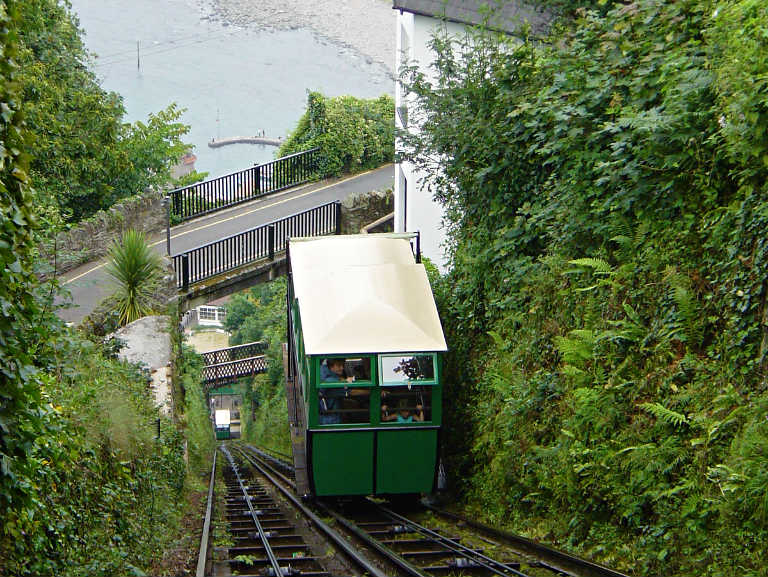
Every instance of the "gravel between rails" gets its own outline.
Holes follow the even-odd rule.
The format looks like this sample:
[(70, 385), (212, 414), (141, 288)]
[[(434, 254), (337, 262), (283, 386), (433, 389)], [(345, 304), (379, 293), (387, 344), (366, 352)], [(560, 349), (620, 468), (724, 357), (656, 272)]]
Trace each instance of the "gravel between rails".
[(269, 29), (310, 29), (319, 35), (358, 52), (368, 64), (379, 63), (390, 76), (394, 75), (396, 20), (396, 13), (392, 8), (392, 0), (213, 0), (213, 13), (224, 21), (237, 26), (252, 26)]

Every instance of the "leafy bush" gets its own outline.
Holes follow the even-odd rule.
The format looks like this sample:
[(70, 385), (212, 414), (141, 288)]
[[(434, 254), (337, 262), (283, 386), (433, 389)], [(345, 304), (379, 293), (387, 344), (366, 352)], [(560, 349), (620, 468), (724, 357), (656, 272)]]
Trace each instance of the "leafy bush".
[[(109, 575), (135, 573), (162, 549), (175, 526), (185, 475), (182, 438), (172, 422), (155, 409), (145, 374), (130, 365), (113, 360), (111, 352), (85, 340), (65, 327), (53, 313), (56, 282), (42, 288), (32, 272), (36, 226), (25, 145), (28, 134), (20, 113), (21, 93), (27, 71), (19, 62), (20, 15), (37, 2), (21, 3), (0, 0), (0, 173), (0, 343), (0, 549), (0, 572), (4, 575)], [(28, 33), (39, 21), (25, 22)], [(153, 433), (160, 418), (160, 438)], [(42, 40), (53, 38), (40, 33)]]
[(36, 212), (51, 225), (77, 221), (109, 207), (119, 199), (138, 194), (148, 187), (161, 187), (172, 182), (170, 168), (191, 148), (181, 140), (190, 127), (178, 122), (183, 111), (174, 105), (149, 116), (146, 122), (123, 123), (124, 107), (119, 94), (104, 91), (89, 65), (90, 56), (85, 49), (76, 20), (68, 4), (52, 0), (13, 2), (21, 18), (15, 32), (19, 41), (17, 56), (19, 82), (29, 134), (30, 175), (36, 200)]
[(212, 455), (215, 448), (214, 435), (210, 418), (210, 410), (206, 403), (206, 399), (202, 385), (202, 375), (203, 361), (202, 357), (189, 347), (185, 345), (181, 347), (181, 354), (177, 361), (176, 376), (178, 380), (178, 387), (184, 391), (183, 397), (185, 426), (185, 436), (188, 441), (190, 470), (199, 475), (209, 474)]
[(763, 1), (737, 0), (721, 3), (689, 0), (602, 4), (601, 12), (580, 10), (545, 43), (517, 42), (482, 30), (466, 41), (436, 35), (435, 83), (412, 68), (405, 80), (420, 102), (420, 110), (409, 110), (423, 130), (407, 142), (407, 154), (426, 175), (449, 220), (452, 270), (435, 284), (451, 351), (446, 366), (448, 408), (446, 448), (456, 490), (479, 515), (643, 575), (760, 575), (768, 559), (760, 544), (768, 535), (765, 488), (768, 465), (765, 456), (768, 338), (765, 328), (768, 267), (765, 131), (768, 9)]
[(320, 177), (327, 177), (376, 167), (394, 160), (394, 101), (388, 94), (372, 100), (359, 99), (351, 96), (328, 98), (317, 92), (309, 92), (307, 110), (301, 118), (296, 128), (278, 150), (277, 155), (283, 156), (316, 147), (320, 148), (318, 172)]

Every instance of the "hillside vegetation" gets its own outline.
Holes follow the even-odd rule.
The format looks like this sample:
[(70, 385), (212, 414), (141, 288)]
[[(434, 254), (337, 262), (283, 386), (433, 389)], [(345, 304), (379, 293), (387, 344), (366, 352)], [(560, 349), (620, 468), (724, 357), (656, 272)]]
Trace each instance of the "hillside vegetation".
[(317, 92), (309, 92), (306, 112), (302, 116), (297, 125), (276, 153), (278, 157), (317, 147), (322, 151), (319, 157), (318, 175), (322, 177), (337, 176), (341, 174), (375, 168), (393, 160), (394, 156), (394, 100), (387, 94), (375, 99), (362, 99), (351, 96), (326, 97)]
[(479, 513), (498, 523), (642, 575), (759, 575), (768, 563), (763, 545), (768, 537), (768, 306), (768, 59), (768, 4), (758, 1), (644, 0), (631, 3), (597, 2), (601, 11), (575, 10), (547, 39), (518, 41), (480, 31), (471, 39), (434, 38), (436, 85), (412, 70), (407, 79), (421, 104), (422, 137), (410, 139), (406, 151), (429, 176), (433, 192), (446, 208), (452, 270), (436, 286), (451, 351), (447, 451), (455, 489)]
[[(117, 97), (103, 94), (78, 57), (79, 38), (64, 9), (57, 2), (0, 0), (0, 253), (0, 575), (138, 575), (158, 561), (159, 553), (168, 548), (183, 510), (186, 472), (184, 440), (178, 423), (157, 411), (146, 373), (114, 358), (112, 346), (93, 342), (63, 324), (55, 315), (56, 281), (42, 285), (34, 274), (36, 235), (66, 213), (64, 198), (87, 212), (90, 199), (106, 202), (115, 183), (99, 189), (99, 177), (87, 166), (89, 162), (102, 160), (103, 146), (120, 141), (110, 129), (107, 143), (76, 124), (101, 123), (124, 130), (100, 105)], [(157, 176), (146, 164), (130, 164), (119, 169), (124, 181), (149, 182)], [(59, 73), (72, 82), (54, 97), (51, 91)], [(206, 420), (208, 416), (202, 398), (190, 414)], [(71, 100), (69, 90), (80, 84), (82, 99)], [(61, 186), (62, 194), (53, 203), (54, 190), (47, 185)], [(93, 195), (83, 193), (81, 186), (94, 186)], [(138, 148), (133, 151), (147, 161), (152, 159)], [(53, 97), (46, 105), (34, 99)], [(42, 144), (50, 136), (52, 147)]]

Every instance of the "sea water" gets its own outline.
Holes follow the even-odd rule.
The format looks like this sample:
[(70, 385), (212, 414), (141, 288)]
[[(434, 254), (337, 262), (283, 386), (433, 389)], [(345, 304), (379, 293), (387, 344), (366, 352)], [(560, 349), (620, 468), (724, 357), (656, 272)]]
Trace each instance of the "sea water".
[(305, 109), (307, 90), (317, 90), (329, 96), (345, 94), (370, 98), (393, 92), (394, 84), (383, 66), (368, 61), (352, 51), (318, 37), (309, 30), (282, 30), (235, 27), (219, 20), (208, 3), (184, 0), (70, 0), (85, 32), (85, 45), (94, 55), (94, 68), (104, 88), (122, 95), (126, 110), (126, 121), (146, 121), (148, 114), (161, 110), (173, 102), (186, 109), (181, 120), (191, 127), (185, 141), (193, 144), (197, 170), (210, 172), (209, 178), (241, 170), (273, 159), (275, 148), (270, 146), (241, 144), (212, 149), (206, 145), (213, 138), (264, 134), (270, 138), (284, 137), (293, 129)]

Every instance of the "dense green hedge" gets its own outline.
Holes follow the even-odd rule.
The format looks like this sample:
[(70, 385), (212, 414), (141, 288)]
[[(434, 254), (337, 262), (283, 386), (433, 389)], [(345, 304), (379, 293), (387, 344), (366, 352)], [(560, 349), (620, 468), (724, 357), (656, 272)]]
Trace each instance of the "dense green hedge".
[(309, 92), (307, 110), (301, 118), (296, 128), (282, 145), (277, 154), (283, 156), (316, 147), (320, 147), (319, 174), (322, 178), (372, 168), (394, 161), (394, 101), (390, 96), (384, 95), (376, 99), (368, 100), (347, 96), (328, 98), (317, 92)]
[(414, 72), (408, 81), (423, 103), (421, 137), (410, 142), (409, 153), (431, 179), (450, 221), (451, 272), (438, 283), (440, 305), (451, 346), (447, 450), (455, 487), (480, 515), (642, 575), (756, 575), (764, 573), (768, 532), (768, 324), (768, 187), (768, 4), (754, 0), (720, 2), (643, 0), (629, 4), (600, 3), (602, 13), (581, 10), (545, 41), (515, 43), (483, 32), (456, 51), (446, 38), (436, 37), (436, 85)]

